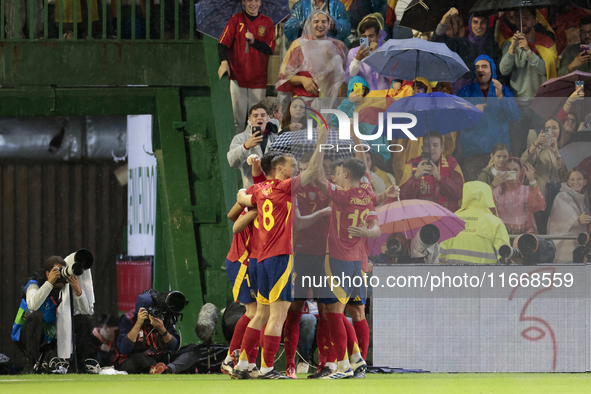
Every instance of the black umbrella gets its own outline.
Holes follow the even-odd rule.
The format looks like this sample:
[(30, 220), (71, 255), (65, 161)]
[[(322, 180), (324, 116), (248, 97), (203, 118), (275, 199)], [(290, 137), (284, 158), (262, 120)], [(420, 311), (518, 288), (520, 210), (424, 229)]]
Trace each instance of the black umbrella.
[(470, 9), (470, 13), (479, 12), (491, 12), (505, 11), (518, 8), (525, 7), (544, 8), (548, 6), (560, 4), (561, 0), (480, 0)]
[(421, 32), (425, 32), (434, 31), (444, 15), (450, 8), (454, 7), (458, 9), (460, 15), (466, 25), (470, 15), (469, 10), (477, 0), (470, 0), (461, 1), (454, 0), (413, 0), (405, 10), (399, 25), (417, 30)]

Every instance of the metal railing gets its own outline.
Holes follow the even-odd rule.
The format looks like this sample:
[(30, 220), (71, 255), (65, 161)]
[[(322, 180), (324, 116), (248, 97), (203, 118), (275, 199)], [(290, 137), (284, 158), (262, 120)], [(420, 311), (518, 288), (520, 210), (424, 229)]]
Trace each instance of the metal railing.
[(201, 34), (195, 31), (195, 0), (32, 0), (0, 0), (0, 41), (67, 40), (159, 40), (191, 41), (203, 38)]

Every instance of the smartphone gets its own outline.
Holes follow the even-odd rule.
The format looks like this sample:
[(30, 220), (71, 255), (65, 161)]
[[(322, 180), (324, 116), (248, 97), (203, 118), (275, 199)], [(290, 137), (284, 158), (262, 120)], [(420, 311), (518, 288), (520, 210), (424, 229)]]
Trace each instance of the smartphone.
[(578, 93), (583, 93), (584, 91), (584, 81), (575, 81), (576, 91)]
[(589, 51), (589, 49), (590, 45), (588, 44), (581, 44), (580, 47), (580, 52), (584, 52)]
[[(365, 48), (369, 47), (369, 38), (363, 37), (361, 37), (360, 40), (360, 46), (364, 44), (365, 44)], [(588, 45), (587, 46), (588, 48)]]
[(259, 126), (256, 126), (252, 127), (252, 134), (256, 133), (257, 132), (261, 132), (261, 127)]
[(504, 180), (516, 180), (516, 172), (514, 171), (500, 171), (496, 174), (501, 175), (509, 174), (508, 175), (508, 177)]
[(549, 146), (551, 145), (552, 135), (552, 129), (547, 127), (542, 131), (545, 134), (548, 140), (548, 142), (543, 146)]
[[(431, 155), (429, 152), (422, 152), (421, 157), (421, 161), (427, 161), (430, 165)], [(422, 175), (431, 175), (427, 173), (426, 173)]]
[(353, 88), (354, 93), (361, 95), (362, 95), (363, 91), (363, 84), (361, 83), (354, 83), (354, 90)]

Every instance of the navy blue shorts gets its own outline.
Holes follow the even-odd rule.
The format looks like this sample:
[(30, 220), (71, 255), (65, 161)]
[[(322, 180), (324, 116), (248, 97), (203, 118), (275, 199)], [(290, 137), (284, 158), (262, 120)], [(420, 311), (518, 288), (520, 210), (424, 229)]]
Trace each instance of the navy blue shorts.
[(293, 255), (280, 255), (271, 257), (261, 261), (257, 265), (257, 275), (258, 291), (257, 302), (267, 305), (278, 300), (293, 301), (293, 283), (294, 279), (293, 270)]
[(319, 297), (319, 286), (313, 284), (319, 284), (321, 281), (325, 259), (329, 255), (310, 255), (301, 253), (297, 253), (294, 257), (295, 285), (295, 290), (294, 295), (296, 299), (306, 299), (311, 298), (315, 299)]
[(332, 277), (333, 285), (331, 290), (331, 280), (327, 280), (327, 286), (321, 289), (319, 303), (330, 304), (339, 302), (346, 305), (350, 299), (353, 300), (352, 304), (361, 304), (365, 305), (367, 291), (362, 269), (362, 265), (361, 261), (344, 261), (330, 257), (323, 266), (323, 276)]
[(256, 302), (255, 296), (257, 292), (253, 292), (249, 284), (251, 281), (249, 277), (249, 266), (244, 265), (240, 261), (232, 262), (226, 259), (226, 269), (231, 285), (233, 297), (234, 301), (246, 304)]

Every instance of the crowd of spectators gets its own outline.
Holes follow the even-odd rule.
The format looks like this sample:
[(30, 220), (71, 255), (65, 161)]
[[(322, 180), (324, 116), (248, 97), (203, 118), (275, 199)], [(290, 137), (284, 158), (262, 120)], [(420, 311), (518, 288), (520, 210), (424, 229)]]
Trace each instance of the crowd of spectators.
[[(416, 141), (402, 139), (382, 142), (402, 145), (402, 152), (392, 153), (384, 149), (371, 151), (372, 184), (376, 190), (383, 190), (392, 184), (400, 185), (400, 199), (426, 199), (455, 211), (462, 208), (464, 183), (478, 180), (488, 185), (493, 197), (479, 204), (501, 220), (509, 235), (532, 234), (573, 235), (586, 231), (591, 220), (585, 169), (566, 165), (560, 150), (570, 144), (591, 140), (586, 136), (591, 120), (585, 109), (584, 90), (577, 89), (572, 79), (572, 89), (555, 96), (563, 97), (558, 109), (541, 112), (533, 109), (532, 103), (541, 86), (550, 79), (576, 71), (590, 72), (591, 11), (567, 2), (551, 9), (521, 8), (505, 12), (462, 15), (453, 7), (442, 17), (434, 32), (417, 32), (400, 25), (404, 1), (389, 1), (386, 8), (376, 2), (363, 2), (366, 12), (364, 16), (347, 1), (301, 0), (295, 3), (286, 22), (275, 29), (287, 45), (275, 86), (279, 104), (265, 104), (255, 111), (264, 117), (264, 121), (253, 119), (254, 113), (235, 118), (238, 133), (227, 155), (230, 165), (242, 169), (244, 187), (253, 183), (246, 160), (252, 152), (260, 155), (269, 150), (270, 142), (280, 134), (307, 129), (309, 118), (304, 110), (319, 104), (340, 110), (351, 117), (367, 106), (367, 98), (383, 97), (382, 110), (399, 98), (438, 91), (463, 97), (483, 113), (474, 127), (442, 135), (434, 131)], [(363, 61), (381, 47), (390, 37), (394, 39), (419, 37), (444, 44), (459, 55), (471, 71), (452, 83), (435, 82), (419, 76), (413, 81), (398, 80), (395, 69), (390, 76), (381, 75)], [(241, 64), (228, 64), (230, 80), (235, 83), (234, 69), (239, 70), (245, 63), (245, 56), (269, 56), (257, 45), (261, 37), (255, 37), (251, 43), (254, 54), (245, 55), (241, 46), (226, 45), (221, 52), (240, 53)], [(577, 241), (557, 241), (557, 260), (566, 260)], [(263, 126), (260, 136), (252, 134), (253, 121), (266, 125), (270, 118), (280, 119), (277, 129)], [(375, 126), (359, 120), (359, 133), (373, 135)], [(267, 78), (266, 66), (254, 71)], [(338, 119), (333, 115), (331, 126), (338, 130)], [(259, 4), (261, 0), (244, 0), (245, 4)], [(268, 45), (272, 48), (276, 39), (274, 35)], [(227, 70), (221, 66), (220, 77)]]

